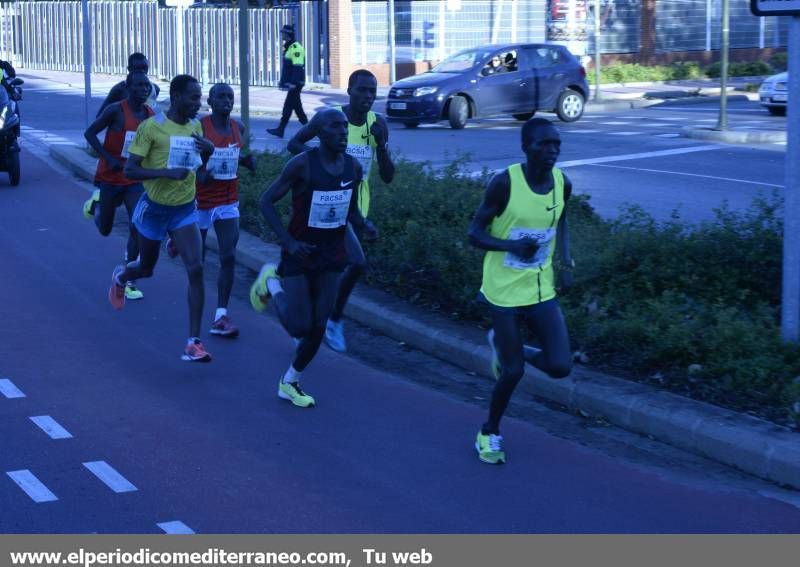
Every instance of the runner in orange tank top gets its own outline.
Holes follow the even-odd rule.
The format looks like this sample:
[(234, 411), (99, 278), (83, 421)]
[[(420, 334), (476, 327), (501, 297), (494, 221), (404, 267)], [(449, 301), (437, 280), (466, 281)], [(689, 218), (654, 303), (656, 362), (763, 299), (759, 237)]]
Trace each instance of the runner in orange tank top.
[(217, 307), (210, 333), (219, 336), (234, 338), (239, 335), (239, 329), (231, 322), (227, 309), (233, 285), (235, 262), (235, 251), (239, 236), (238, 165), (242, 165), (254, 172), (255, 167), (252, 155), (241, 157), (244, 127), (239, 121), (230, 117), (234, 102), (233, 88), (223, 82), (210, 87), (208, 102), (213, 113), (201, 120), (204, 136), (214, 144), (215, 150), (207, 164), (197, 171), (197, 198), (200, 229), (204, 244), (209, 229), (213, 225), (218, 242), (220, 263)]
[[(85, 139), (100, 157), (95, 176), (95, 184), (98, 188), (84, 204), (83, 213), (87, 219), (93, 219), (100, 233), (107, 237), (111, 231), (116, 210), (120, 205), (124, 204), (130, 219), (137, 203), (143, 192), (142, 183), (126, 178), (123, 173), (123, 168), (128, 156), (127, 150), (140, 123), (147, 118), (153, 115), (153, 111), (145, 105), (151, 86), (146, 74), (137, 71), (128, 75), (126, 81), (128, 97), (121, 101), (107, 106), (100, 116), (84, 132)], [(133, 223), (130, 223), (125, 262), (135, 261), (139, 254), (138, 235)], [(142, 299), (143, 295), (132, 280), (126, 283), (125, 295), (128, 300)], [(101, 145), (97, 134), (106, 129), (104, 141)]]

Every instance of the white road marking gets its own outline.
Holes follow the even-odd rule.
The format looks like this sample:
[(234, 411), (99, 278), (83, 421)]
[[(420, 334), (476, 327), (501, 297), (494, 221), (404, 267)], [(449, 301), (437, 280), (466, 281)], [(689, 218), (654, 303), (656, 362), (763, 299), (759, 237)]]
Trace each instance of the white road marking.
[(727, 149), (726, 147), (717, 145), (702, 145), (666, 150), (609, 156), (576, 160), (571, 160), (559, 163), (558, 167), (562, 169), (568, 167), (572, 167), (605, 163), (665, 156), (716, 150)]
[(620, 131), (618, 132), (610, 132), (607, 134), (611, 135), (622, 136), (628, 136), (644, 134), (642, 132), (632, 131)]
[(89, 470), (111, 489), (117, 493), (137, 491), (138, 489), (105, 461), (83, 462), (84, 466)]
[(29, 418), (52, 439), (63, 439), (72, 438), (73, 436), (64, 428), (50, 416), (46, 415), (34, 416)]
[(606, 125), (631, 125), (630, 121), (609, 121), (605, 122), (599, 122), (599, 124)]
[(696, 174), (684, 172), (653, 169), (647, 168), (641, 168), (611, 165), (589, 164), (595, 167), (601, 167), (621, 169), (638, 171), (656, 173), (661, 173), (710, 179), (739, 183), (779, 188), (783, 188), (783, 185), (779, 185), (761, 182), (739, 179), (708, 175)]
[(166, 534), (195, 534), (195, 532), (181, 521), (172, 521), (168, 522), (157, 523), (158, 527), (162, 529)]
[(703, 122), (714, 123), (718, 121), (718, 119), (714, 118), (709, 118), (705, 119), (696, 119), (697, 122)]
[(576, 129), (572, 130), (564, 130), (564, 132), (571, 133), (594, 133), (601, 132), (601, 130), (597, 129)]
[(5, 397), (9, 399), (16, 398), (22, 398), (26, 397), (24, 393), (17, 388), (10, 379), (0, 379), (0, 391)]
[(39, 503), (59, 500), (30, 470), (23, 470), (11, 471), (6, 473), (34, 502)]
[(667, 138), (673, 138), (680, 137), (680, 133), (665, 133), (661, 134), (657, 134), (655, 135), (656, 137)]

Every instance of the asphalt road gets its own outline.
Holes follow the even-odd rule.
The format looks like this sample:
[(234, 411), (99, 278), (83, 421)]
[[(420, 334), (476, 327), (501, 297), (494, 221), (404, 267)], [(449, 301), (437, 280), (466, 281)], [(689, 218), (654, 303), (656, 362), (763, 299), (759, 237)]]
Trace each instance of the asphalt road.
[[(615, 217), (628, 205), (638, 205), (658, 220), (670, 220), (677, 213), (685, 222), (694, 223), (714, 218), (714, 210), (725, 203), (734, 210), (745, 210), (755, 197), (781, 193), (784, 180), (785, 146), (774, 144), (754, 146), (717, 145), (679, 137), (682, 126), (708, 127), (716, 124), (718, 109), (714, 103), (662, 106), (614, 112), (588, 112), (578, 123), (562, 124), (551, 113), (542, 115), (555, 120), (563, 139), (560, 163), (574, 182), (576, 193), (590, 195), (593, 206), (605, 217)], [(392, 123), (390, 145), (396, 154), (410, 160), (427, 162), (439, 168), (457, 158), (464, 158), (466, 171), (477, 172), (484, 168), (497, 169), (521, 160), (519, 137), (520, 123), (512, 119), (490, 119), (471, 122), (465, 130), (453, 131), (444, 122), (409, 130)], [(50, 142), (68, 141), (81, 142), (84, 117), (83, 91), (40, 79), (28, 79), (23, 104), (23, 120), (26, 135)], [(730, 104), (729, 124), (748, 129), (785, 129), (786, 118), (771, 116), (756, 103), (737, 101)], [(275, 118), (254, 118), (253, 123), (254, 147), (282, 150), (286, 143), (265, 133), (265, 128), (275, 125)], [(99, 106), (104, 88), (98, 87), (91, 111)], [(298, 124), (294, 119), (287, 131), (287, 139), (296, 129)]]
[[(443, 388), (432, 388), (353, 357), (340, 356), (323, 349), (304, 377), (304, 385), (318, 399), (318, 408), (304, 411), (276, 398), (276, 382), (290, 360), (292, 344), (273, 318), (254, 314), (244, 300), (249, 279), (240, 276), (230, 308), (243, 336), (232, 341), (203, 336), (215, 360), (209, 364), (188, 364), (179, 359), (186, 331), (185, 277), (178, 262), (162, 259), (153, 279), (139, 282), (146, 299), (115, 313), (105, 299), (111, 270), (121, 257), (124, 241), (119, 231), (104, 240), (79, 212), (88, 190), (45, 162), (45, 147), (30, 144), (23, 155), (23, 185), (13, 189), (0, 182), (0, 250), (2, 310), (0, 388), (0, 532), (106, 533), (119, 532), (159, 533), (168, 521), (201, 533), (272, 532), (797, 532), (800, 528), (800, 509), (788, 498), (732, 480), (725, 473), (694, 471), (688, 477), (619, 457), (604, 444), (551, 432), (563, 416), (539, 410), (540, 423), (508, 417), (503, 426), (510, 463), (498, 468), (478, 462), (471, 445), (485, 410)], [(54, 440), (30, 419), (48, 415), (72, 436)], [(26, 470), (41, 483), (37, 502), (11, 479), (23, 478)], [(206, 326), (213, 309), (213, 276), (207, 274)], [(118, 472), (103, 481), (90, 470), (97, 466)]]

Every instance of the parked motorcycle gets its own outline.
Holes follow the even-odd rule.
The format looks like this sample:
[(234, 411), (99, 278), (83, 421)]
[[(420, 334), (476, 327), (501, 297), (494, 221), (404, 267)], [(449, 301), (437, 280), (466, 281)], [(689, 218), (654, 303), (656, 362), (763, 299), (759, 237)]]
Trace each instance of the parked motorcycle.
[(20, 119), (17, 104), (22, 98), (22, 91), (21, 86), (25, 82), (19, 78), (14, 78), (9, 80), (4, 78), (0, 90), (0, 171), (8, 172), (10, 185), (15, 186), (19, 185), (21, 176), (20, 159), (20, 148), (18, 142), (20, 131)]

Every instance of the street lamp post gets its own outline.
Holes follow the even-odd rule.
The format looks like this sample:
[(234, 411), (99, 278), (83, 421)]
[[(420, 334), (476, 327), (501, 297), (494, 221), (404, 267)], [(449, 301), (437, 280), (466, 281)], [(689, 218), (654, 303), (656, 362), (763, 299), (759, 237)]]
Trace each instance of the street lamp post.
[(727, 116), (727, 98), (729, 39), (729, 0), (722, 0), (722, 19), (721, 42), (720, 65), (720, 106), (717, 130), (723, 131), (728, 129)]
[(83, 59), (85, 92), (84, 109), (85, 119), (85, 126), (88, 127), (91, 123), (90, 107), (91, 99), (91, 79), (92, 57), (92, 46), (90, 28), (88, 0), (82, 0), (82, 23), (83, 45)]
[(594, 7), (594, 54), (595, 86), (594, 99), (596, 102), (602, 99), (601, 91), (600, 87), (601, 83), (601, 62), (600, 43), (601, 21), (601, 0), (595, 0)]
[[(249, 139), (251, 132), (250, 126), (249, 103), (250, 62), (249, 23), (248, 0), (239, 0), (239, 59), (240, 81), (240, 98), (241, 118)], [(245, 146), (249, 145), (246, 139), (244, 140)]]

